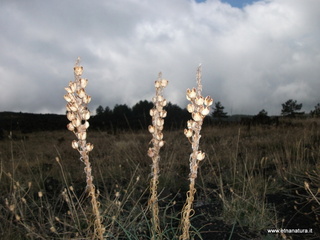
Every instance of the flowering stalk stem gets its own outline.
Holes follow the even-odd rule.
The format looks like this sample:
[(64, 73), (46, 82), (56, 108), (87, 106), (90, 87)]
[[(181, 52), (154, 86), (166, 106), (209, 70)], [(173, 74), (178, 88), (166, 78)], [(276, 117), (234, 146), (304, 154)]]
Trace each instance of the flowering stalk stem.
[(72, 147), (77, 150), (80, 154), (80, 159), (85, 165), (84, 169), (86, 176), (87, 190), (89, 195), (91, 199), (92, 210), (95, 217), (94, 224), (94, 233), (91, 239), (104, 239), (103, 235), (105, 231), (105, 229), (102, 223), (102, 217), (100, 216), (99, 207), (100, 204), (97, 199), (98, 198), (93, 181), (92, 171), (91, 164), (89, 160), (89, 152), (93, 150), (93, 145), (86, 141), (87, 134), (87, 130), (89, 126), (88, 120), (90, 117), (90, 113), (86, 105), (91, 101), (91, 97), (86, 94), (85, 90), (88, 80), (81, 77), (83, 71), (83, 67), (79, 66), (80, 58), (78, 58), (74, 68), (74, 74), (75, 78), (74, 82), (70, 82), (68, 87), (64, 89), (68, 92), (64, 97), (68, 103), (66, 107), (67, 109), (67, 117), (70, 122), (67, 126), (68, 130), (72, 131), (78, 139), (72, 141)]
[(205, 116), (209, 113), (209, 107), (213, 104), (213, 99), (208, 95), (205, 99), (201, 94), (202, 90), (201, 77), (201, 66), (199, 66), (197, 72), (197, 89), (187, 89), (187, 93), (186, 97), (191, 103), (187, 105), (187, 109), (192, 115), (192, 120), (187, 121), (187, 129), (184, 130), (184, 133), (189, 140), (191, 144), (193, 152), (190, 154), (189, 161), (190, 165), (189, 184), (189, 190), (187, 193), (187, 198), (184, 206), (182, 210), (181, 225), (182, 233), (178, 239), (185, 240), (190, 239), (189, 228), (190, 230), (190, 219), (194, 214), (193, 203), (196, 190), (195, 185), (195, 181), (197, 177), (197, 173), (199, 162), (203, 160), (205, 156), (205, 152), (199, 151), (199, 145), (201, 136), (200, 133)]

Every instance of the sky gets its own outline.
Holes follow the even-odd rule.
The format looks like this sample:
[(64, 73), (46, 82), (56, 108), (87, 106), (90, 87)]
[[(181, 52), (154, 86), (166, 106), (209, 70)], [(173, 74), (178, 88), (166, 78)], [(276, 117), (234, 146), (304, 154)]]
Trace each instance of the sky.
[(170, 82), (164, 91), (164, 96), (167, 100), (184, 108), (188, 103), (185, 96), (187, 88), (196, 87), (196, 72), (198, 65), (202, 64), (202, 74), (203, 96), (210, 95), (216, 102), (220, 101), (228, 114), (256, 114), (264, 108), (270, 115), (279, 115), (281, 111), (281, 104), (292, 98), (303, 105), (302, 111), (310, 112), (320, 100), (320, 0), (263, 0), (257, 1), (221, 0), (121, 0), (117, 1), (105, 0), (68, 0), (64, 1), (32, 0), (27, 1), (11, 0), (1, 0), (0, 8), (0, 111), (8, 111), (42, 113), (65, 113), (64, 87), (74, 79), (73, 70), (77, 57), (81, 57), (81, 64), (84, 68), (83, 77), (89, 80), (86, 90), (92, 98), (89, 108), (93, 114), (98, 106), (113, 108), (115, 104), (126, 104), (130, 107), (141, 100), (151, 100), (155, 93), (154, 84), (159, 72)]

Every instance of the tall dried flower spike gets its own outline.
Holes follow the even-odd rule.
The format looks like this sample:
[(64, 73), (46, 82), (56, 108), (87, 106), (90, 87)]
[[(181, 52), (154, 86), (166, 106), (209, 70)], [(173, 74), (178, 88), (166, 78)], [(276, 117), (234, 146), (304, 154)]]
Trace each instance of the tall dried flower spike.
[(164, 119), (166, 116), (166, 111), (162, 108), (166, 105), (166, 101), (162, 94), (163, 89), (168, 85), (168, 80), (162, 79), (162, 75), (160, 72), (159, 75), (158, 80), (155, 81), (156, 96), (152, 98), (154, 106), (150, 111), (150, 115), (152, 118), (152, 124), (147, 128), (153, 137), (151, 141), (152, 145), (148, 151), (148, 156), (152, 159), (152, 163), (151, 174), (152, 178), (150, 181), (150, 193), (149, 206), (152, 215), (151, 219), (152, 227), (152, 240), (159, 239), (156, 237), (161, 237), (160, 223), (158, 215), (159, 215), (158, 200), (157, 187), (159, 175), (159, 162), (160, 158), (159, 151), (160, 153), (160, 148), (164, 146), (163, 135), (162, 131), (164, 123)]
[(78, 58), (76, 63), (74, 67), (74, 81), (69, 82), (69, 86), (64, 89), (68, 92), (63, 98), (68, 102), (66, 107), (67, 109), (67, 117), (70, 122), (67, 126), (67, 129), (73, 132), (78, 139), (72, 141), (72, 148), (76, 149), (80, 154), (80, 159), (85, 165), (84, 169), (86, 174), (86, 178), (88, 194), (91, 198), (92, 210), (95, 217), (94, 226), (94, 234), (93, 239), (104, 239), (105, 228), (102, 223), (102, 217), (100, 216), (99, 207), (100, 203), (98, 202), (95, 187), (93, 183), (93, 177), (91, 173), (92, 171), (91, 164), (89, 160), (89, 152), (93, 150), (93, 144), (87, 142), (87, 130), (89, 126), (88, 120), (90, 117), (90, 113), (86, 105), (91, 101), (91, 97), (87, 95), (85, 91), (85, 87), (87, 86), (88, 80), (81, 77), (83, 71), (83, 67), (79, 65), (80, 63), (80, 58)]
[(192, 146), (193, 151), (190, 155), (189, 160), (190, 164), (189, 185), (189, 190), (187, 193), (187, 198), (184, 206), (182, 210), (181, 224), (182, 232), (179, 238), (181, 240), (190, 240), (189, 228), (190, 230), (190, 218), (193, 212), (193, 205), (194, 195), (196, 191), (195, 186), (195, 181), (197, 177), (197, 172), (199, 164), (205, 157), (205, 153), (199, 150), (199, 145), (201, 136), (200, 133), (205, 116), (209, 114), (209, 110), (208, 106), (212, 105), (213, 100), (209, 96), (205, 98), (201, 95), (202, 90), (201, 77), (201, 64), (197, 70), (197, 74), (196, 78), (197, 82), (197, 88), (187, 89), (186, 96), (191, 103), (187, 105), (188, 112), (190, 112), (193, 120), (189, 120), (187, 123), (187, 129), (183, 130), (185, 135), (189, 140)]

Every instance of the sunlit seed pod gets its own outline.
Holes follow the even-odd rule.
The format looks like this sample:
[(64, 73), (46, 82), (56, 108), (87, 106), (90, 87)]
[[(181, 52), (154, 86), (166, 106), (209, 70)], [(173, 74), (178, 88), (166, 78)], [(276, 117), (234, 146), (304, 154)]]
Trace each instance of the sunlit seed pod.
[(162, 101), (164, 100), (163, 96), (159, 95), (158, 97), (157, 95), (157, 101), (161, 102)]
[(157, 112), (161, 112), (163, 110), (163, 106), (160, 104), (159, 106), (157, 103), (156, 110)]
[(85, 95), (82, 100), (83, 100), (84, 103), (87, 104), (91, 101), (91, 96), (87, 95)]
[(78, 149), (79, 146), (77, 141), (75, 140), (73, 140), (72, 143), (72, 148), (74, 149)]
[(165, 141), (161, 140), (158, 145), (160, 146), (158, 147), (163, 147), (164, 146), (164, 142)]
[(195, 98), (195, 103), (198, 105), (203, 105), (204, 102), (204, 98), (201, 96)]
[(148, 151), (148, 153), (147, 153), (150, 158), (151, 156), (151, 158), (155, 156), (155, 153), (153, 149), (151, 148), (149, 148)]
[(188, 138), (192, 137), (193, 133), (194, 132), (190, 129), (184, 129), (184, 133), (187, 138)]
[(156, 97), (153, 97), (152, 100), (153, 103), (156, 103), (157, 99)]
[(159, 126), (163, 126), (164, 124), (164, 119), (162, 119), (158, 118), (156, 121), (156, 125)]
[(160, 111), (160, 116), (161, 118), (165, 118), (167, 116), (167, 112), (165, 110), (161, 110), (163, 111)]
[(38, 197), (41, 198), (43, 197), (43, 194), (40, 190), (38, 193)]
[(88, 120), (90, 117), (90, 113), (87, 109), (86, 111), (83, 111), (82, 116), (81, 116), (83, 120)]
[(81, 88), (85, 88), (87, 86), (88, 80), (88, 79), (81, 78), (80, 80), (80, 84)]
[(85, 90), (82, 88), (78, 90), (77, 93), (80, 98), (82, 98), (86, 96)]
[(194, 88), (190, 89), (192, 90), (188, 89), (187, 90), (187, 96), (191, 99), (197, 98), (196, 97), (196, 89)]
[(213, 103), (213, 99), (209, 96), (207, 96), (204, 101), (204, 104), (207, 106), (211, 106)]
[(90, 128), (89, 127), (89, 123), (90, 122), (86, 121), (85, 122), (83, 125), (85, 128), (86, 129)]
[(148, 126), (148, 130), (151, 134), (155, 132), (155, 130), (154, 126), (150, 125)]
[(150, 109), (149, 113), (152, 118), (155, 114), (155, 109)]
[(72, 100), (71, 96), (69, 95), (71, 94), (67, 94), (63, 96), (65, 97), (64, 98), (67, 102), (71, 102)]
[(155, 83), (155, 88), (159, 88), (160, 86), (160, 82), (156, 80)]
[(187, 107), (187, 109), (189, 113), (193, 113), (195, 109), (195, 106), (192, 104), (188, 104)]
[(74, 131), (75, 129), (75, 128), (72, 123), (70, 123), (67, 125), (67, 129), (70, 131)]
[(76, 104), (73, 102), (71, 102), (67, 104), (67, 110), (70, 111), (74, 112), (78, 110), (76, 109), (78, 109)]
[(89, 143), (86, 144), (86, 149), (88, 152), (92, 151), (94, 147), (93, 144)]
[(70, 87), (65, 87), (65, 90), (69, 93), (73, 93)]
[(71, 112), (68, 112), (67, 114), (67, 118), (69, 121), (73, 121), (71, 120), (75, 119), (75, 114)]
[(162, 106), (165, 107), (167, 103), (166, 99), (164, 99), (161, 103)]
[(81, 124), (81, 120), (77, 118), (76, 118), (72, 120), (72, 125), (76, 128), (80, 126)]
[(160, 141), (161, 140), (163, 139), (163, 133), (159, 132), (156, 136), (156, 139)]
[(74, 69), (74, 74), (78, 76), (82, 75), (83, 71), (83, 67), (81, 66), (75, 66)]
[(77, 84), (75, 82), (71, 82), (70, 81), (69, 86), (73, 94), (75, 92), (77, 88)]
[(189, 129), (191, 129), (193, 124), (193, 121), (192, 120), (188, 120), (187, 123), (188, 130)]
[(197, 160), (201, 161), (202, 160), (205, 158), (205, 153), (200, 151), (198, 151), (197, 154)]
[(197, 121), (202, 121), (203, 117), (202, 116), (199, 112), (195, 113), (192, 113), (192, 117), (194, 121), (199, 122)]
[(208, 107), (204, 107), (201, 111), (201, 114), (204, 116), (208, 115), (210, 111)]
[(166, 87), (168, 83), (168, 80), (164, 79), (161, 80), (161, 85), (162, 87)]
[(82, 132), (78, 133), (78, 139), (81, 140), (85, 140), (87, 136), (87, 133), (85, 132)]
[(189, 101), (191, 101), (191, 97), (190, 99), (188, 95), (186, 95), (186, 99)]

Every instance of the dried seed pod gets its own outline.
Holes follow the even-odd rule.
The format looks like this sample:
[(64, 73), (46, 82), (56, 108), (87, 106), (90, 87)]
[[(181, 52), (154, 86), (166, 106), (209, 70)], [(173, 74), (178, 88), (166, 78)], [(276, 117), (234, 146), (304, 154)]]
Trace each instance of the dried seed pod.
[(153, 148), (149, 148), (148, 151), (148, 156), (151, 158), (153, 158), (155, 155), (154, 149)]
[(167, 116), (167, 112), (165, 110), (161, 110), (163, 111), (160, 111), (160, 116), (161, 118), (165, 118)]
[(65, 90), (69, 93), (73, 93), (71, 88), (69, 87), (65, 87)]
[(92, 151), (94, 147), (93, 144), (89, 143), (86, 144), (86, 149), (88, 152)]
[(164, 99), (161, 103), (162, 107), (165, 107), (167, 103), (166, 99)]
[(195, 103), (198, 105), (203, 105), (204, 102), (204, 98), (201, 96), (195, 98)]
[(209, 113), (210, 112), (208, 107), (203, 107), (201, 111), (201, 114), (204, 116), (208, 115)]
[(161, 80), (161, 85), (162, 87), (166, 87), (168, 83), (168, 80), (164, 79)]
[(74, 82), (70, 82), (69, 85), (70, 88), (72, 93), (74, 93), (75, 92), (77, 88), (77, 84)]
[(80, 98), (82, 98), (86, 96), (85, 90), (82, 88), (78, 90), (77, 93)]
[(85, 95), (82, 100), (84, 100), (82, 101), (86, 104), (90, 103), (91, 99), (91, 96), (87, 95)]
[(157, 101), (162, 102), (164, 100), (163, 96), (159, 95), (158, 97), (157, 95)]
[(149, 113), (152, 118), (155, 114), (155, 109), (150, 109)]
[(71, 112), (68, 112), (67, 114), (67, 118), (69, 121), (73, 121), (71, 120), (75, 119), (75, 114)]
[(75, 129), (75, 128), (72, 123), (70, 123), (67, 125), (67, 129), (71, 131), (74, 131)]
[(201, 121), (202, 121), (203, 117), (199, 112), (195, 112), (197, 113), (192, 113), (192, 117), (196, 122)]
[(65, 96), (64, 94), (64, 98), (67, 102), (71, 102), (72, 100), (71, 95), (70, 94), (66, 94)]
[(155, 83), (155, 87), (158, 88), (160, 87), (160, 82), (156, 80)]
[(90, 112), (88, 110), (84, 110), (86, 111), (83, 111), (82, 116), (81, 116), (83, 120), (88, 120), (90, 117)]
[(85, 88), (87, 86), (88, 80), (88, 79), (81, 78), (80, 80), (80, 84), (81, 88)]
[(74, 149), (78, 149), (79, 146), (77, 141), (75, 140), (73, 140), (72, 143), (72, 148)]
[(197, 98), (196, 97), (197, 93), (196, 95), (196, 89), (194, 88), (190, 89), (192, 90), (188, 89), (187, 90), (187, 96), (191, 99)]
[(151, 134), (155, 132), (155, 130), (154, 126), (150, 125), (149, 124), (148, 129)]
[(81, 124), (81, 120), (78, 118), (76, 118), (72, 120), (72, 125), (76, 128), (80, 126)]
[(190, 129), (184, 129), (184, 133), (187, 138), (188, 138), (192, 137), (193, 133), (194, 132)]
[(197, 154), (197, 160), (201, 161), (202, 160), (205, 158), (205, 153), (200, 151), (198, 151)]
[(81, 140), (85, 140), (87, 136), (87, 133), (85, 132), (82, 132), (78, 133), (78, 139)]
[(160, 141), (161, 140), (163, 139), (163, 133), (159, 132), (161, 133), (159, 133), (156, 135), (156, 139)]
[(88, 129), (89, 127), (89, 123), (90, 122), (86, 121), (85, 122), (83, 125), (85, 129)]
[(190, 103), (190, 104), (187, 105), (187, 109), (189, 113), (193, 113), (195, 110), (195, 106), (194, 105)]
[(159, 147), (163, 147), (164, 145), (164, 141), (162, 139), (159, 143)]
[(205, 99), (204, 104), (207, 106), (211, 106), (213, 103), (213, 99), (209, 96), (208, 95)]
[(81, 66), (75, 66), (74, 69), (74, 74), (78, 76), (82, 75), (83, 71), (83, 67)]

